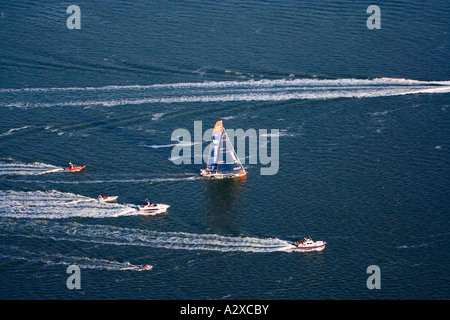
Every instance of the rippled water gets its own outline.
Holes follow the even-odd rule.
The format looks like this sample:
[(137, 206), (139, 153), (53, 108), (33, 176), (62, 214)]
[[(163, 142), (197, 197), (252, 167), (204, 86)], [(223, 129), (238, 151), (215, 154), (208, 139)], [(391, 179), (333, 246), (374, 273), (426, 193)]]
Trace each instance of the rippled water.
[[(0, 268), (0, 297), (4, 299), (449, 299), (449, 214), (449, 97), (450, 85), (448, 33), (449, 2), (390, 2), (381, 4), (381, 30), (367, 30), (366, 2), (262, 1), (132, 3), (101, 1), (80, 4), (82, 20), (81, 30), (67, 30), (67, 3), (0, 3)], [(261, 176), (261, 153), (241, 159), (249, 173), (246, 180), (204, 181), (198, 174), (204, 164), (176, 164), (171, 150), (178, 145), (207, 148), (208, 142), (171, 141), (173, 131), (186, 128), (194, 139), (194, 121), (201, 121), (203, 133), (222, 118), (226, 129), (279, 129), (279, 169), (276, 175)], [(328, 243), (323, 252), (293, 252), (291, 243), (308, 235)], [(167, 214), (141, 215), (135, 207), (146, 199), (171, 205)], [(69, 290), (66, 285), (68, 265), (81, 267), (81, 290)], [(380, 266), (381, 290), (369, 290), (366, 285), (369, 265)], [(70, 161), (88, 166), (80, 173), (63, 171)], [(119, 195), (118, 203), (98, 203), (97, 195)], [(137, 272), (135, 266), (153, 264), (153, 271)], [(265, 135), (271, 144), (275, 135)]]

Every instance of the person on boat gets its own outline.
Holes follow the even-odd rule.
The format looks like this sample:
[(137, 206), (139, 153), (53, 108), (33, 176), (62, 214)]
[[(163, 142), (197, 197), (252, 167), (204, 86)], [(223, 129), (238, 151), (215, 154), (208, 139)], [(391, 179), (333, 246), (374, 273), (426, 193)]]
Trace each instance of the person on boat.
[(74, 167), (74, 165), (70, 162), (69, 161), (70, 168), (73, 169)]

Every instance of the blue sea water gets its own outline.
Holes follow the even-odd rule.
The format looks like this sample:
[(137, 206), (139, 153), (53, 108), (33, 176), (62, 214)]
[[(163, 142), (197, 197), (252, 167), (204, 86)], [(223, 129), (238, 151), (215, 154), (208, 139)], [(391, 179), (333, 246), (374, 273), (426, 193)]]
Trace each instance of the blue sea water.
[[(450, 63), (449, 31), (450, 5), (449, 1), (386, 1), (380, 4), (381, 29), (366, 28), (368, 1), (134, 1), (77, 1), (81, 11), (81, 30), (66, 28), (68, 2), (50, 1), (0, 2), (0, 299), (255, 299), (286, 300), (309, 299), (450, 299), (449, 256)], [(250, 162), (250, 154), (242, 161), (249, 172), (246, 180), (203, 180), (198, 175), (204, 164), (176, 164), (171, 152), (178, 142), (170, 140), (175, 129), (186, 129), (193, 135), (195, 121), (201, 121), (204, 132), (222, 118), (226, 129), (279, 129), (279, 171), (274, 175), (260, 175), (260, 169), (268, 165)], [(328, 242), (325, 251), (302, 253), (286, 249), (288, 243), (306, 236)], [(167, 214), (140, 216), (132, 207), (146, 199), (171, 205)], [(66, 283), (70, 264), (81, 267), (81, 289), (68, 290)], [(367, 289), (368, 266), (379, 266), (381, 289)], [(118, 203), (105, 205), (92, 201), (100, 194), (119, 195)], [(69, 161), (87, 166), (83, 172), (72, 174), (62, 171)], [(153, 264), (153, 271), (122, 270), (140, 264)]]

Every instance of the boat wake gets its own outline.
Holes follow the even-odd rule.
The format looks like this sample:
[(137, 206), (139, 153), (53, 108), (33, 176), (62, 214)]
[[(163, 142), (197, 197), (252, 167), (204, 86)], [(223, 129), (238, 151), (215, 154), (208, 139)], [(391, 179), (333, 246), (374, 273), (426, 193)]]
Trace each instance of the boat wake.
[(17, 132), (30, 128), (30, 126), (24, 126), (22, 127), (16, 128), (12, 128), (5, 132), (0, 134), (0, 137), (2, 137), (10, 135), (14, 133), (15, 132)]
[[(409, 79), (387, 78), (363, 79), (311, 79), (296, 79), (224, 81), (214, 81), (144, 85), (137, 85), (90, 87), (40, 88), (0, 89), (1, 106), (22, 108), (39, 107), (65, 107), (119, 106), (126, 105), (184, 103), (242, 101), (271, 101), (333, 99), (342, 98), (359, 98), (419, 94), (450, 93), (450, 81), (421, 81)], [(49, 93), (51, 98), (49, 102)]]
[(0, 217), (21, 218), (56, 219), (60, 219), (78, 217), (105, 218), (139, 214), (137, 210), (130, 205), (119, 204), (115, 203), (102, 203), (93, 198), (83, 196), (70, 193), (65, 193), (57, 191), (34, 191), (30, 192), (16, 191), (0, 191)]
[(33, 163), (25, 163), (10, 161), (6, 161), (0, 160), (0, 176), (19, 175), (40, 175), (52, 173), (57, 172), (64, 171), (64, 168), (42, 163), (37, 162)]
[[(127, 184), (132, 183), (143, 183), (154, 184), (167, 182), (188, 181), (192, 181), (201, 179), (201, 176), (195, 176), (179, 177), (176, 176), (172, 177), (151, 178), (135, 179), (109, 179), (105, 180), (101, 179), (91, 180), (46, 180), (45, 182), (53, 184), (95, 184), (116, 183), (123, 183)], [(40, 180), (33, 180), (27, 179), (29, 180), (20, 180), (21, 183), (30, 183), (43, 182)]]
[(32, 252), (28, 251), (24, 252), (20, 247), (9, 247), (4, 250), (0, 251), (0, 259), (7, 259), (7, 261), (19, 261), (22, 263), (37, 264), (46, 267), (57, 266), (64, 265), (62, 266), (76, 265), (82, 269), (110, 270), (115, 271), (130, 270), (139, 271), (143, 270), (137, 265), (132, 264), (129, 262), (120, 262), (112, 260), (103, 259), (78, 256), (69, 256), (58, 253), (54, 254), (41, 252)]
[(107, 245), (128, 246), (136, 246), (183, 250), (234, 252), (266, 253), (275, 252), (291, 252), (295, 251), (292, 244), (287, 241), (275, 238), (237, 237), (222, 236), (215, 234), (202, 234), (178, 232), (162, 232), (113, 226), (105, 225), (93, 225), (76, 223), (74, 222), (62, 223), (52, 220), (28, 220), (24, 222), (9, 221), (5, 224), (0, 223), (0, 230), (4, 233), (8, 232), (25, 237), (52, 239), (58, 241), (84, 242)]

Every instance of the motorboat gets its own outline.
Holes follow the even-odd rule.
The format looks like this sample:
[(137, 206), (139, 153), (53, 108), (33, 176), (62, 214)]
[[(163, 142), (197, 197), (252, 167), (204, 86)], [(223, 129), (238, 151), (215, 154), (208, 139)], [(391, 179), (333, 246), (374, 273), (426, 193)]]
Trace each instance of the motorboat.
[(98, 197), (98, 201), (101, 202), (112, 202), (117, 201), (118, 197), (119, 196), (103, 196), (99, 195)]
[(78, 172), (82, 170), (86, 167), (85, 165), (81, 166), (75, 166), (71, 165), (71, 167), (65, 168), (66, 171), (73, 172)]
[(314, 241), (310, 238), (305, 237), (303, 240), (297, 241), (294, 244), (295, 249), (299, 249), (303, 251), (320, 251), (326, 248), (326, 242), (322, 241)]
[(141, 271), (149, 271), (153, 269), (153, 266), (151, 265), (146, 265), (148, 264), (140, 266), (137, 268)]
[(166, 211), (170, 206), (171, 205), (153, 203), (147, 201), (147, 204), (143, 205), (138, 205), (138, 211), (148, 213), (162, 213)]
[(129, 263), (126, 264), (130, 266), (128, 266), (120, 269), (121, 270), (128, 270), (145, 271), (149, 271), (153, 269), (153, 266), (148, 264), (137, 266), (133, 265)]

